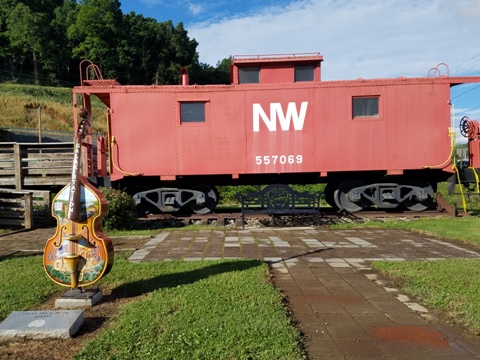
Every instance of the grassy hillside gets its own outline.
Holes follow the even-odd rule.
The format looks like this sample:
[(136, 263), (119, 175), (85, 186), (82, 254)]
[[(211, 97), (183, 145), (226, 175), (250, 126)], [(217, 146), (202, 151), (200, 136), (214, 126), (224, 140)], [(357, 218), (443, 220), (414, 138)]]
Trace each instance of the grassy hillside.
[[(37, 129), (39, 122), (39, 113), (38, 108), (41, 107), (42, 130), (73, 131), (72, 89), (68, 88), (38, 86), (32, 85), (24, 85), (4, 83), (0, 85), (0, 123), (2, 128), (10, 127), (19, 128), (30, 128)], [(105, 106), (96, 98), (92, 99), (93, 113), (93, 123), (94, 133), (102, 134), (106, 134), (106, 116), (107, 112)]]

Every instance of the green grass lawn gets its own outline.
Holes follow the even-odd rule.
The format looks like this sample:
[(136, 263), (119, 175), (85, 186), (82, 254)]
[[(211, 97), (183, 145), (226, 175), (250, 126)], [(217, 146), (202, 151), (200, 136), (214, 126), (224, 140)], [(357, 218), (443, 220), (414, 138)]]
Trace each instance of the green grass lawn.
[[(75, 359), (131, 359), (133, 352), (138, 359), (171, 359), (175, 358), (192, 359), (303, 359), (300, 332), (292, 325), (284, 307), (282, 297), (269, 281), (268, 265), (256, 260), (205, 261), (176, 261), (141, 263), (130, 263), (122, 256), (116, 256), (115, 264), (109, 275), (99, 281), (98, 286), (113, 298), (140, 298), (122, 307), (109, 326), (92, 341), (86, 344), (83, 351), (76, 355)], [(13, 256), (0, 261), (0, 319), (5, 318), (11, 312), (33, 308), (42, 302), (50, 295), (62, 289), (45, 277), (41, 256)]]
[(449, 260), (431, 261), (385, 262), (374, 262), (373, 267), (389, 277), (392, 281), (402, 288), (403, 292), (422, 301), (427, 307), (443, 311), (449, 319), (465, 326), (474, 334), (480, 334), (480, 259), (447, 259)]

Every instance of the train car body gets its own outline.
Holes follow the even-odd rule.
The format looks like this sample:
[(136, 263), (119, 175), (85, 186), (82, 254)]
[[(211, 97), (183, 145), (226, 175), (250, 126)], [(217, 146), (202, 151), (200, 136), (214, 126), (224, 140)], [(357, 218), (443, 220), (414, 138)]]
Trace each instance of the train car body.
[[(423, 209), (431, 199), (437, 182), (446, 180), (452, 173), (451, 158), (452, 154), (450, 89), (453, 85), (480, 81), (480, 77), (454, 77), (440, 75), (417, 78), (362, 79), (335, 81), (321, 81), (322, 56), (318, 53), (284, 56), (233, 57), (232, 62), (232, 83), (228, 85), (190, 85), (185, 71), (180, 85), (160, 86), (123, 86), (113, 80), (89, 79), (82, 80), (82, 86), (74, 87), (75, 120), (78, 112), (77, 93), (87, 100), (81, 105), (89, 110), (91, 94), (97, 96), (108, 108), (109, 134), (100, 148), (108, 149), (109, 174), (111, 182), (118, 182), (141, 193), (136, 198), (152, 203), (164, 211), (175, 211), (189, 204), (194, 211), (201, 213), (212, 211), (218, 201), (217, 185), (287, 183), (327, 183), (327, 202), (350, 211), (357, 211), (369, 204), (390, 208), (405, 202), (414, 209)], [(480, 167), (477, 157), (475, 167)], [(100, 175), (107, 175), (104, 168)]]

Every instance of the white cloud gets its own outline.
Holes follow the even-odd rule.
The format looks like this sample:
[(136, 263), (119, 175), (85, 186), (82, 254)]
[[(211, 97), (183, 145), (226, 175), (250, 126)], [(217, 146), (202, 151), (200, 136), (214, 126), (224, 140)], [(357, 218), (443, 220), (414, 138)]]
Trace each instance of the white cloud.
[[(200, 61), (213, 65), (223, 58), (237, 54), (293, 53), (319, 51), (324, 55), (323, 76), (324, 80), (401, 76), (425, 76), (429, 69), (442, 62), (455, 66), (480, 52), (478, 41), (480, 33), (480, 20), (468, 21), (472, 14), (480, 12), (479, 0), (434, 0), (430, 1), (414, 0), (397, 1), (393, 0), (303, 0), (292, 2), (288, 5), (266, 8), (256, 14), (233, 18), (225, 18), (208, 23), (199, 23), (188, 26), (189, 36), (199, 42)], [(467, 70), (480, 73), (480, 61)]]
[(188, 8), (191, 13), (196, 16), (204, 12), (204, 6), (200, 4), (188, 3)]

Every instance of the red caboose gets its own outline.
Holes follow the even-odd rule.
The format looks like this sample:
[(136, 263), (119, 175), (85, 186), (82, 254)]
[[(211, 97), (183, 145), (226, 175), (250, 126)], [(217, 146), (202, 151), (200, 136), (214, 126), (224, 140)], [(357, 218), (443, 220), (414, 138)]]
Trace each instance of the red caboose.
[[(312, 54), (234, 57), (231, 64), (232, 85), (189, 85), (186, 70), (181, 72), (182, 84), (173, 86), (122, 86), (114, 80), (87, 79), (74, 89), (75, 121), (79, 110), (76, 101), (76, 94), (84, 95), (84, 105), (89, 111), (90, 95), (96, 95), (109, 109), (109, 133), (105, 143), (98, 147), (108, 149), (109, 179), (137, 192), (136, 200), (147, 202), (166, 212), (189, 206), (194, 212), (205, 213), (214, 209), (218, 201), (217, 185), (287, 183), (327, 183), (326, 196), (329, 204), (354, 212), (372, 204), (381, 208), (394, 208), (402, 204), (411, 209), (420, 210), (427, 208), (433, 197), (437, 182), (446, 180), (451, 174), (452, 140), (451, 135), (450, 86), (480, 81), (480, 77), (429, 76), (420, 78), (360, 79), (345, 81), (321, 81), (322, 55)], [(477, 158), (471, 166), (480, 167)]]

